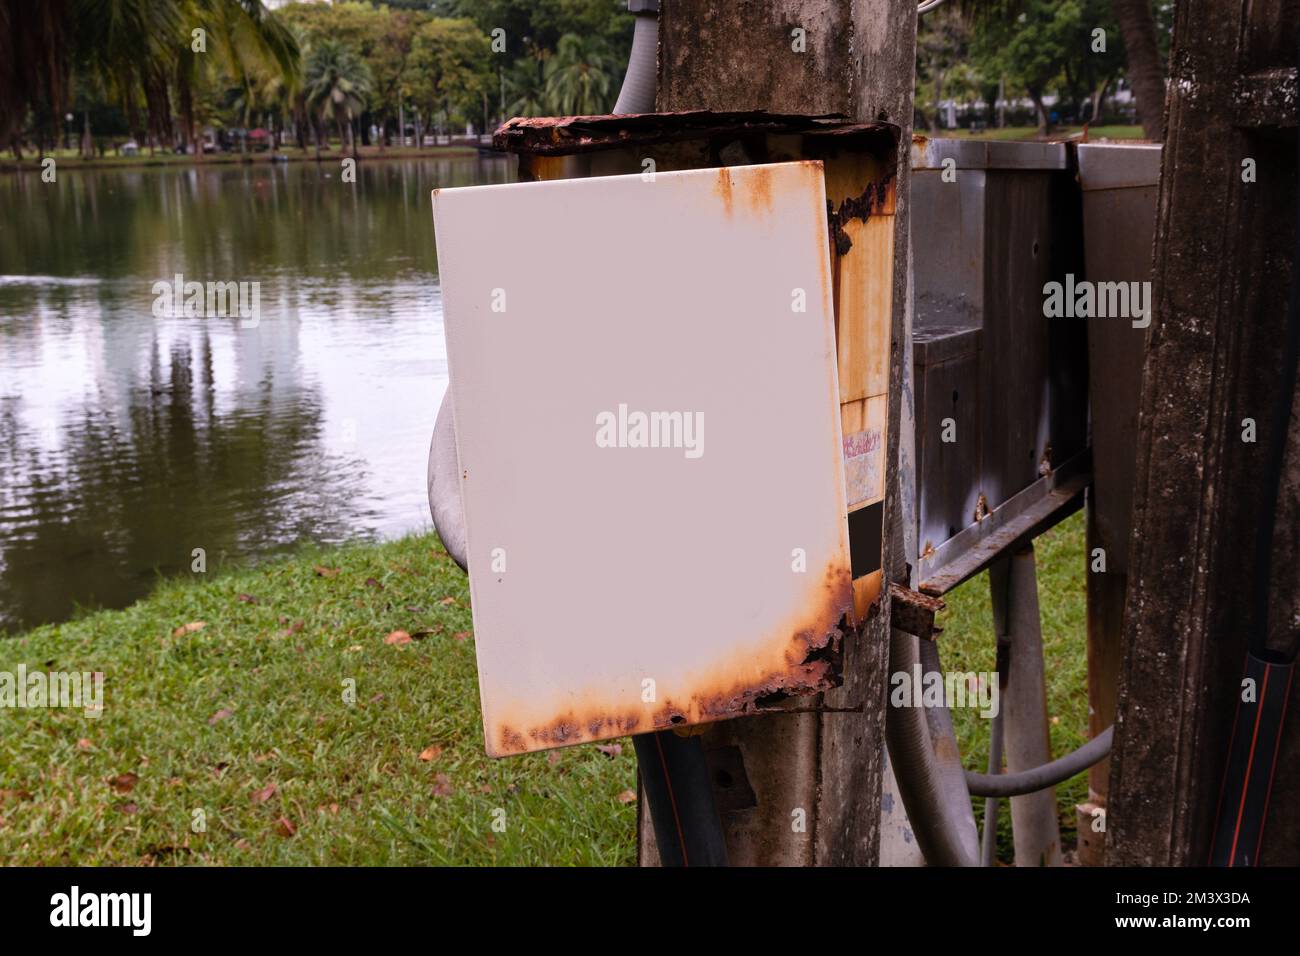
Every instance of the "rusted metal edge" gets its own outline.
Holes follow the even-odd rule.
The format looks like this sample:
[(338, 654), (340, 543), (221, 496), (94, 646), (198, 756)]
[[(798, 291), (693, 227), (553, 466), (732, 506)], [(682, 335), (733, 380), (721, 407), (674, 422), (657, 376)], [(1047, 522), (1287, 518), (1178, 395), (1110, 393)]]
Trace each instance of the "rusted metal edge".
[(891, 627), (927, 640), (933, 640), (937, 630), (934, 624), (936, 615), (947, 607), (940, 598), (914, 591), (896, 583), (890, 583), (889, 588), (890, 606), (890, 623)]
[(893, 211), (896, 171), (892, 167), (879, 179), (868, 184), (861, 194), (842, 200), (837, 209), (831, 200), (827, 199), (827, 213), (828, 229), (838, 256), (845, 257), (851, 250), (853, 244), (845, 229), (846, 225), (856, 219), (865, 223), (872, 215), (888, 210)]
[(803, 697), (839, 687), (842, 682), (843, 638), (858, 631), (849, 623), (853, 605), (850, 572), (847, 567), (830, 567), (825, 576), (823, 599), (810, 609), (808, 619), (784, 640), (785, 665), (751, 680), (728, 680), (709, 688), (695, 687), (688, 699), (667, 699), (650, 712), (643, 707), (630, 706), (624, 709), (573, 709), (540, 726), (515, 726), (505, 723), (490, 729), (491, 756), (501, 756), (607, 738), (760, 714), (788, 712), (791, 698)]
[(885, 123), (859, 124), (848, 122), (842, 114), (799, 115), (749, 111), (720, 112), (697, 110), (677, 112), (619, 115), (513, 118), (498, 128), (493, 137), (493, 148), (505, 152), (548, 156), (617, 148), (630, 145), (673, 142), (727, 134), (762, 133), (810, 134), (839, 137), (856, 135), (885, 137), (881, 143), (897, 144), (899, 127)]
[[(1052, 476), (1045, 477), (1014, 496), (979, 522), (945, 543), (941, 551), (956, 543), (963, 545), (958, 552), (925, 573), (925, 566), (935, 558), (921, 558), (923, 580), (918, 587), (922, 593), (938, 598), (985, 569), (1002, 555), (1018, 548), (1074, 513), (1082, 504), (1082, 494), (1092, 480), (1090, 466), (1055, 484)], [(1000, 513), (1025, 495), (1032, 495), (1034, 500), (1008, 520), (991, 526)], [(972, 543), (957, 540), (967, 534), (978, 535)], [(1087, 457), (1083, 465), (1091, 462), (1087, 452), (1072, 461)]]

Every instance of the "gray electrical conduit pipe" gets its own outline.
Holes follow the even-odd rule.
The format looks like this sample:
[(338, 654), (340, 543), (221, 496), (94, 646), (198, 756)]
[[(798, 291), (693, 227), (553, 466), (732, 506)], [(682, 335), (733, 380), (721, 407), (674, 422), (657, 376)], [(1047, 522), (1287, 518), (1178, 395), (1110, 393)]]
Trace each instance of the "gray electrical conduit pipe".
[(966, 782), (972, 796), (989, 797), (1009, 797), (1029, 794), (1060, 783), (1092, 766), (1107, 756), (1111, 749), (1114, 728), (1112, 726), (1067, 755), (1025, 771), (1005, 774), (985, 774), (969, 771), (965, 773)]
[[(929, 866), (980, 866), (981, 850), (969, 796), (1003, 798), (1028, 794), (1055, 785), (1091, 767), (1110, 753), (1113, 737), (1112, 726), (1071, 753), (1029, 770), (1007, 774), (983, 774), (962, 769), (947, 707), (889, 707), (885, 729), (889, 754), (912, 830)], [(918, 660), (924, 673), (942, 673), (936, 644), (896, 630), (891, 635), (890, 673), (912, 673)]]
[[(980, 862), (979, 836), (947, 707), (888, 707), (886, 723), (886, 738), (890, 760), (911, 828), (928, 866), (978, 866)], [(895, 629), (890, 632), (890, 673), (912, 674), (918, 662), (924, 674), (941, 673), (936, 644)]]

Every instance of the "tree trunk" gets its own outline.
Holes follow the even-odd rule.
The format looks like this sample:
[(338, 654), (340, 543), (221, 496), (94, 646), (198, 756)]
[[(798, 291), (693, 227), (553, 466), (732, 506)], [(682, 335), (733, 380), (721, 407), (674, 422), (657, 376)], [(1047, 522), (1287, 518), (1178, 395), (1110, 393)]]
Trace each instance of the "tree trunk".
[(947, 71), (938, 68), (936, 64), (933, 94), (934, 118), (930, 126), (932, 131), (936, 130), (942, 126), (942, 96), (943, 82)]
[(1146, 138), (1155, 141), (1164, 141), (1165, 82), (1157, 44), (1154, 19), (1149, 0), (1112, 0), (1112, 8), (1120, 27), (1126, 53), (1129, 80), (1136, 98), (1137, 110)]
[(1028, 88), (1027, 92), (1035, 108), (1038, 120), (1039, 134), (1046, 135), (1050, 130), (1050, 125), (1047, 113), (1043, 103), (1043, 96), (1042, 91), (1034, 88)]
[(84, 159), (94, 159), (94, 150), (88, 111), (83, 111), (83, 131), (81, 143), (81, 154)]
[(1090, 113), (1088, 121), (1090, 125), (1094, 125), (1098, 123), (1099, 115), (1105, 95), (1110, 83), (1110, 77), (1106, 77), (1101, 83), (1094, 92), (1091, 99)]

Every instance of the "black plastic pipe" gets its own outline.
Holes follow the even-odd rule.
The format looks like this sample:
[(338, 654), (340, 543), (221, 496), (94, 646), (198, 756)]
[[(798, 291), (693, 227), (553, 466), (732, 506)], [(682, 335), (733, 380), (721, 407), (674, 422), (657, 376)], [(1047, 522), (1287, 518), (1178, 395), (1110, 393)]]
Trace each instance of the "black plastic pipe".
[(728, 864), (726, 845), (713, 793), (711, 774), (699, 735), (681, 736), (669, 730), (633, 736), (641, 779), (652, 822), (661, 863), (664, 867), (724, 866)]

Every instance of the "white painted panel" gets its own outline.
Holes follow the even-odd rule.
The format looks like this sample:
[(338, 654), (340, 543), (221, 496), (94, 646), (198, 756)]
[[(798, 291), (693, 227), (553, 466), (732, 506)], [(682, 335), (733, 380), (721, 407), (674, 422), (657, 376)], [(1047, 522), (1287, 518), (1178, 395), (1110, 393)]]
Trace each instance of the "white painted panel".
[[(708, 170), (439, 190), (433, 199), (467, 535), (475, 636), (488, 753), (502, 755), (741, 714), (771, 691), (811, 692), (826, 685), (829, 667), (818, 653), (851, 601), (826, 213), (821, 163), (806, 162)], [(676, 447), (635, 447), (634, 412), (677, 412), (697, 428), (675, 432)], [(613, 448), (598, 443), (602, 413), (620, 419), (634, 425)]]

